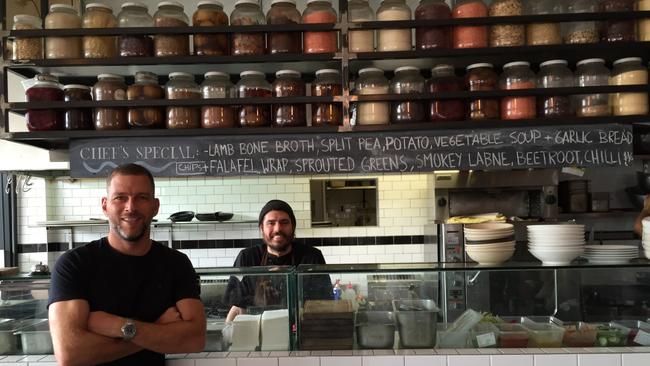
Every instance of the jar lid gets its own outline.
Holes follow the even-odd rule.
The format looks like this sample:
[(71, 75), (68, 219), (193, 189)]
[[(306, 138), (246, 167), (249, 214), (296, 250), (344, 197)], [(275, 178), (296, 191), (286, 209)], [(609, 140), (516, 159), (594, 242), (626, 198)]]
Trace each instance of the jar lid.
[(108, 78), (115, 78), (124, 79), (124, 77), (116, 74), (106, 73), (102, 74), (99, 74), (97, 78), (99, 79)]
[(419, 70), (417, 67), (411, 66), (401, 66), (403, 67), (398, 67), (394, 72), (396, 73), (406, 71), (415, 71), (419, 72)]
[(41, 24), (41, 19), (42, 18), (31, 15), (25, 14), (17, 14), (19, 15), (14, 15), (13, 20), (14, 23), (26, 23)]
[(72, 5), (64, 4), (52, 4), (49, 9), (50, 9), (50, 12), (54, 11), (56, 9), (62, 9), (71, 10), (75, 12), (77, 12), (77, 11)]
[(157, 7), (160, 8), (166, 6), (179, 7), (177, 8), (184, 9), (183, 3), (182, 5), (181, 3), (174, 1), (164, 1), (159, 3), (158, 2)]
[(280, 70), (275, 73), (276, 77), (280, 77), (282, 75), (289, 75), (299, 77), (301, 76), (301, 73), (295, 70)]
[(190, 78), (194, 79), (194, 75), (186, 72), (173, 72), (169, 74), (169, 78), (179, 78), (177, 77), (186, 78)]
[(311, 4), (312, 3), (319, 2), (323, 2), (327, 3), (331, 5), (332, 1), (330, 0), (308, 0), (307, 5)]
[(140, 78), (145, 78), (156, 79), (157, 81), (158, 75), (152, 72), (144, 71), (139, 71), (135, 73), (135, 77), (136, 79)]
[(455, 68), (453, 65), (449, 64), (439, 64), (430, 69), (433, 71), (441, 70), (445, 70), (449, 69), (451, 70), (455, 70)]
[(530, 65), (530, 63), (526, 61), (513, 61), (515, 62), (506, 63), (503, 67), (504, 69), (517, 66), (525, 66), (529, 67)]
[(642, 60), (642, 58), (638, 57), (628, 57), (626, 58), (622, 58), (614, 61), (613, 64), (614, 65), (627, 62), (639, 62), (639, 64)]
[(230, 75), (224, 72), (218, 71), (209, 71), (208, 73), (207, 71), (204, 75), (205, 78), (212, 76), (220, 76), (230, 78)]
[(256, 0), (237, 0), (235, 4), (235, 6), (242, 4), (251, 4), (258, 5), (259, 7), (259, 2)]
[(92, 88), (89, 86), (78, 84), (68, 84), (63, 87), (64, 90), (71, 89), (80, 89), (89, 90)]
[(472, 64), (466, 67), (466, 70), (472, 70), (470, 69), (485, 67), (492, 68), (494, 67), (493, 64), (489, 63), (474, 63), (476, 64)]
[(296, 1), (294, 0), (274, 0), (271, 2), (271, 6), (272, 5), (279, 3), (290, 3), (294, 5), (296, 5)]
[(198, 1), (197, 7), (200, 7), (204, 5), (215, 5), (219, 7), (223, 8), (223, 4), (219, 1), (213, 0), (204, 0), (199, 2)]
[(258, 71), (244, 71), (240, 73), (240, 77), (249, 76), (260, 76), (264, 77), (266, 75), (262, 72)]
[(101, 3), (90, 3), (86, 5), (85, 8), (87, 10), (90, 8), (102, 8), (110, 10), (111, 10), (112, 13), (112, 8), (109, 6), (105, 4)]
[(378, 68), (371, 67), (369, 68), (364, 68), (358, 71), (359, 75), (366, 73), (373, 72), (379, 72), (383, 74), (384, 72), (382, 69)]
[(549, 60), (541, 63), (540, 66), (541, 67), (542, 67), (559, 64), (566, 65), (564, 66), (568, 65), (568, 64), (567, 60), (560, 59), (556, 59), (554, 60)]
[(37, 86), (42, 87), (46, 87), (61, 88), (61, 85), (57, 82), (55, 81), (39, 80), (32, 85), (32, 87)]
[(576, 63), (576, 66), (579, 66), (584, 64), (593, 63), (605, 63), (605, 60), (601, 58), (591, 58), (589, 59), (585, 59), (580, 61)]
[(145, 9), (148, 11), (148, 6), (145, 4), (138, 2), (127, 2), (123, 4), (122, 4), (121, 8), (123, 9), (127, 7), (135, 7)]
[(315, 76), (316, 74), (317, 76), (321, 74), (328, 73), (334, 73), (338, 74), (340, 73), (339, 70), (335, 69), (320, 69), (315, 72)]

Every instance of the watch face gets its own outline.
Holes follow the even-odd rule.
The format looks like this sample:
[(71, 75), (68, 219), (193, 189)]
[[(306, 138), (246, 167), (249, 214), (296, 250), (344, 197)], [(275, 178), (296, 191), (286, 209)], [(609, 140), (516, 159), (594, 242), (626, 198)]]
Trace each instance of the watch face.
[(126, 321), (128, 322), (124, 324), (122, 328), (121, 327), (123, 337), (125, 340), (129, 340), (133, 338), (134, 337), (136, 333), (136, 329), (135, 324), (131, 321)]

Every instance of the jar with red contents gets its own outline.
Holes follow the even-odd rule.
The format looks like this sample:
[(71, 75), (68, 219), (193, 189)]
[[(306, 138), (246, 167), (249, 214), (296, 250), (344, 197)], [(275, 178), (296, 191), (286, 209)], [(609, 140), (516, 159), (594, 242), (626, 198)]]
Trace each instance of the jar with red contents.
[[(274, 98), (293, 97), (303, 97), (306, 95), (305, 86), (305, 82), (301, 79), (301, 75), (298, 71), (292, 70), (281, 70), (276, 73), (276, 79), (272, 85)], [(272, 126), (283, 127), (306, 126), (306, 105), (301, 103), (288, 103), (286, 104), (274, 104), (272, 107)]]
[[(418, 68), (411, 66), (404, 66), (396, 69), (395, 74), (390, 84), (390, 93), (395, 94), (422, 94), (424, 90), (425, 81)], [(410, 100), (406, 100), (396, 101), (391, 103), (391, 120), (395, 123), (413, 123), (425, 121), (425, 114), (423, 100)]]
[[(334, 97), (342, 95), (341, 77), (339, 71), (335, 69), (323, 69), (316, 71), (316, 78), (311, 87), (311, 96), (321, 96)], [(311, 105), (312, 113), (312, 126), (335, 125), (342, 125), (342, 111), (340, 103), (314, 103)]]
[[(498, 89), (498, 77), (494, 69), (492, 64), (486, 63), (478, 63), (467, 66), (467, 71), (465, 79), (466, 89), (470, 91), (490, 91)], [(499, 118), (499, 103), (498, 99), (488, 98), (482, 98), (478, 99), (473, 99), (469, 101), (469, 118), (472, 120), (494, 119)]]
[[(206, 72), (204, 81), (200, 86), (203, 99), (212, 99), (235, 98), (235, 90), (228, 74), (217, 71)], [(206, 128), (231, 128), (235, 126), (235, 118), (234, 107), (230, 105), (204, 105), (201, 110), (201, 127)]]
[[(531, 71), (529, 62), (521, 61), (507, 63), (503, 68), (503, 72), (500, 79), (499, 85), (502, 90), (507, 90), (530, 89), (536, 87), (536, 79), (535, 74)], [(501, 99), (501, 119), (506, 120), (528, 119), (536, 117), (536, 98), (533, 96), (508, 96)]]
[[(188, 100), (195, 100), (201, 98), (201, 91), (195, 82), (194, 75), (183, 72), (173, 72), (169, 74), (169, 80), (165, 86), (165, 95), (166, 99), (173, 100), (181, 99)], [(169, 129), (188, 129), (200, 127), (200, 108), (193, 106), (168, 106), (167, 109), (166, 127)]]
[[(426, 90), (431, 93), (436, 93), (455, 92), (463, 90), (463, 80), (455, 74), (454, 67), (451, 65), (444, 64), (435, 66), (432, 70), (432, 77), (427, 83)], [(463, 100), (447, 99), (434, 99), (429, 104), (429, 119), (434, 122), (439, 121), (446, 121), (463, 120), (465, 115), (465, 108)]]
[[(264, 73), (257, 71), (245, 71), (240, 74), (240, 80), (236, 86), (238, 98), (272, 98), (272, 89), (271, 84), (266, 81)], [(269, 126), (271, 122), (270, 113), (270, 108), (268, 104), (247, 104), (243, 99), (239, 112), (239, 124), (243, 127), (260, 127)]]
[[(487, 26), (455, 26), (452, 31), (452, 44), (454, 48), (480, 48), (488, 46), (488, 30)], [(452, 12), (452, 18), (480, 18), (488, 16), (488, 8), (482, 0), (455, 0)]]
[[(337, 35), (336, 31), (305, 31), (303, 35), (303, 52), (307, 54), (316, 53), (333, 53), (337, 51)], [(336, 11), (332, 7), (331, 0), (309, 0), (306, 8), (302, 15), (302, 23), (307, 24), (323, 24), (336, 23), (338, 18)]]
[[(64, 124), (66, 130), (88, 130), (93, 129), (93, 125), (92, 108), (66, 108), (64, 114)], [(91, 101), (92, 99), (90, 90), (92, 89), (88, 86), (84, 85), (69, 84), (64, 86), (64, 99), (66, 102), (85, 101)]]
[[(55, 102), (64, 100), (64, 93), (56, 77), (48, 74), (40, 74), (35, 77), (36, 81), (33, 85), (26, 90), (26, 102)], [(29, 131), (38, 131), (61, 130), (64, 126), (64, 113), (62, 109), (44, 109), (32, 110), (28, 109), (26, 115), (27, 127)]]
[[(440, 27), (420, 27), (416, 28), (416, 49), (421, 50), (425, 50), (435, 48), (451, 48), (451, 27), (446, 26)], [(451, 19), (451, 10), (447, 4), (442, 0), (421, 0), (415, 11), (414, 16), (415, 20), (428, 20)]]

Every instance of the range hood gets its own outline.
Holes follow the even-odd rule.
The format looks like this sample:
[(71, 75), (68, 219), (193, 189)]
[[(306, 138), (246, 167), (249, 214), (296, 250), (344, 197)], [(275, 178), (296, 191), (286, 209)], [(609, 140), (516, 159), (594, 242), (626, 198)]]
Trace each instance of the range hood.
[(26, 144), (5, 140), (0, 140), (0, 156), (3, 156), (0, 160), (0, 171), (10, 171), (15, 172), (30, 171), (36, 171), (69, 170), (69, 154), (68, 150), (50, 150)]

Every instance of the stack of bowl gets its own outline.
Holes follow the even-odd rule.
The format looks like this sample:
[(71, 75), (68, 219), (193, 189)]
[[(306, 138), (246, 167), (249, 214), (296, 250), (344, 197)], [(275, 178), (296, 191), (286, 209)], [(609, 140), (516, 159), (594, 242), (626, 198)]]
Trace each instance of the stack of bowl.
[(514, 253), (515, 249), (514, 228), (512, 224), (506, 223), (482, 223), (480, 224), (469, 224), (464, 227), (465, 244), (465, 251), (468, 257), (482, 265), (493, 265), (502, 263), (511, 258)]
[(545, 265), (567, 265), (574, 259), (584, 253), (585, 249), (585, 232), (584, 225), (570, 224), (552, 224), (550, 225), (530, 225), (527, 227), (528, 235), (528, 247), (531, 254), (541, 261)]
[(647, 217), (642, 220), (642, 225), (643, 229), (642, 234), (642, 244), (644, 252), (646, 258), (650, 259), (650, 217)]

